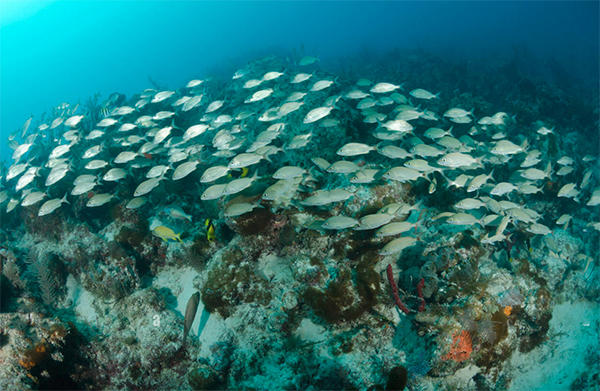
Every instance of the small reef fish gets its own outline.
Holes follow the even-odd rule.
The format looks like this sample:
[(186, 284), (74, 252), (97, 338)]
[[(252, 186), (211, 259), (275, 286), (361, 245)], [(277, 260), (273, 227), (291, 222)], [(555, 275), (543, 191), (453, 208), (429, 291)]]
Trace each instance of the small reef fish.
[(229, 206), (225, 208), (224, 213), (224, 217), (235, 217), (251, 212), (255, 208), (261, 206), (256, 203), (241, 202), (243, 203), (236, 203)]
[(422, 99), (426, 100), (433, 99), (439, 99), (440, 92), (436, 93), (438, 94), (433, 94), (428, 91), (419, 88), (411, 91), (408, 94), (418, 99)]
[(147, 201), (147, 198), (143, 197), (136, 197), (129, 201), (127, 205), (126, 206), (127, 209), (137, 209), (144, 205)]
[(418, 240), (418, 238), (407, 236), (408, 237), (403, 237), (395, 239), (386, 244), (383, 248), (379, 253), (379, 255), (390, 255), (395, 254), (401, 252), (405, 249), (414, 245)]
[(326, 229), (336, 230), (340, 230), (355, 227), (360, 223), (358, 221), (350, 217), (344, 216), (339, 215), (339, 216), (330, 217), (322, 223), (322, 227)]
[(188, 335), (195, 318), (199, 304), (200, 300), (200, 292), (195, 292), (190, 298), (187, 303), (186, 308), (184, 319), (184, 329), (181, 349), (185, 348), (186, 340)]
[(98, 207), (107, 203), (111, 201), (114, 196), (115, 195), (104, 193), (102, 194), (97, 194), (90, 198), (86, 205), (88, 207)]
[(39, 216), (44, 216), (49, 214), (53, 212), (57, 209), (63, 204), (61, 203), (69, 203), (67, 199), (67, 194), (65, 194), (62, 199), (58, 199), (58, 198), (50, 200), (45, 202), (39, 210), (38, 215)]
[(165, 206), (163, 209), (164, 212), (170, 216), (176, 219), (185, 220), (192, 222), (192, 216), (185, 213), (181, 207), (177, 205), (172, 205), (168, 206)]
[(399, 89), (403, 90), (402, 85), (396, 85), (389, 83), (383, 82), (375, 85), (371, 88), (370, 92), (375, 93), (385, 93), (394, 91), (398, 89)]
[(206, 219), (205, 221), (206, 233), (207, 231), (206, 237), (208, 241), (208, 242), (212, 242), (216, 240), (216, 235), (215, 228), (211, 219)]
[(180, 237), (181, 234), (177, 234), (171, 229), (165, 226), (160, 225), (154, 228), (152, 231), (154, 234), (162, 239), (166, 242), (170, 240), (177, 240), (183, 244), (183, 243)]

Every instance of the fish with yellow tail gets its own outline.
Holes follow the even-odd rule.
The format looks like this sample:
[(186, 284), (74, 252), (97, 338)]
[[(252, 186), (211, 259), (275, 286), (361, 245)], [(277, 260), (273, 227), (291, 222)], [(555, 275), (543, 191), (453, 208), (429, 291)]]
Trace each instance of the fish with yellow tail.
[(246, 167), (243, 167), (241, 171), (233, 171), (232, 173), (228, 174), (228, 179), (241, 178), (242, 178), (246, 177), (249, 171), (250, 170)]
[(162, 239), (167, 242), (170, 240), (177, 240), (182, 243), (183, 243), (180, 237), (181, 234), (177, 234), (171, 229), (165, 226), (160, 225), (152, 229), (152, 231), (154, 234)]

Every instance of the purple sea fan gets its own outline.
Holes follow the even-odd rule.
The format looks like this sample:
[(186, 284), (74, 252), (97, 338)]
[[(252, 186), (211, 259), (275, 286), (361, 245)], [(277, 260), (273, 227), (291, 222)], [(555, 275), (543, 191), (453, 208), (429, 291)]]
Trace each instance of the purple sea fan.
[(496, 338), (496, 334), (494, 326), (494, 322), (490, 319), (484, 319), (478, 322), (477, 328), (477, 332), (481, 342), (486, 343), (493, 344)]

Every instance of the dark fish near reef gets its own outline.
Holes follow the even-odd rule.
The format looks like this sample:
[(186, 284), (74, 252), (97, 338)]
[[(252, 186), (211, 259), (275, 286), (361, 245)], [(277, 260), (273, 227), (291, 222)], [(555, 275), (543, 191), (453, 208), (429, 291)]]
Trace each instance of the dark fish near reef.
[(200, 294), (201, 293), (197, 292), (192, 295), (188, 301), (186, 308), (184, 323), (184, 332), (183, 336), (182, 349), (185, 345), (187, 337), (195, 318), (199, 303), (200, 298)]

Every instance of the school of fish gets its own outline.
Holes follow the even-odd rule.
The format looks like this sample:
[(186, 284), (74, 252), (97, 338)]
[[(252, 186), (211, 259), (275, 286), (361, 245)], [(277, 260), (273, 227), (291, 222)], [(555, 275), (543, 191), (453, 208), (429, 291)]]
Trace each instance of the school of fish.
[[(269, 69), (270, 61), (258, 61), (236, 72), (230, 80), (216, 87), (212, 79), (196, 79), (176, 90), (146, 90), (118, 106), (113, 98), (93, 110), (65, 103), (53, 108), (52, 114), (32, 125), (33, 117), (9, 137), (13, 164), (2, 170), (0, 200), (8, 214), (17, 208), (31, 208), (40, 218), (68, 207), (79, 197), (84, 198), (86, 207), (97, 208), (114, 202), (124, 203), (128, 209), (153, 208), (166, 202), (153, 196), (156, 188), (169, 181), (185, 182), (187, 202), (219, 204), (226, 219), (234, 219), (263, 206), (278, 210), (319, 210), (343, 203), (373, 186), (388, 183), (428, 183), (426, 197), (445, 187), (457, 190), (463, 198), (435, 216), (428, 216), (421, 204), (389, 203), (375, 213), (367, 214), (336, 207), (334, 215), (326, 219), (316, 217), (304, 227), (321, 231), (342, 230), (373, 230), (373, 240), (381, 240), (381, 256), (397, 254), (419, 241), (419, 232), (430, 222), (482, 227), (481, 243), (492, 244), (506, 240), (514, 229), (522, 229), (535, 235), (550, 236), (555, 228), (565, 228), (580, 209), (600, 206), (596, 155), (550, 157), (545, 152), (545, 137), (560, 137), (560, 131), (540, 122), (529, 125), (533, 132), (518, 131), (512, 114), (501, 112), (488, 116), (478, 116), (478, 107), (450, 107), (441, 93), (433, 93), (407, 80), (368, 80), (343, 81), (317, 68), (317, 58), (308, 56), (291, 69)], [(551, 203), (568, 198), (573, 211), (553, 221), (537, 206), (539, 201)], [(358, 118), (369, 131), (365, 139), (348, 139), (346, 130)], [(167, 227), (155, 227), (154, 233), (165, 240), (181, 241), (179, 234)], [(174, 217), (192, 222), (192, 217), (176, 206), (164, 209)], [(253, 202), (229, 202), (242, 192), (256, 197)], [(447, 105), (442, 113), (431, 109), (431, 101)], [(118, 186), (129, 186), (132, 197), (125, 199)], [(326, 153), (313, 146), (318, 139), (330, 150)], [(66, 194), (55, 194), (58, 185), (67, 186)], [(420, 217), (415, 222), (406, 221), (414, 210)], [(592, 220), (588, 225), (598, 231), (600, 223)], [(549, 192), (552, 198), (539, 198)]]

